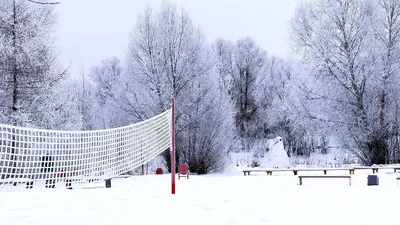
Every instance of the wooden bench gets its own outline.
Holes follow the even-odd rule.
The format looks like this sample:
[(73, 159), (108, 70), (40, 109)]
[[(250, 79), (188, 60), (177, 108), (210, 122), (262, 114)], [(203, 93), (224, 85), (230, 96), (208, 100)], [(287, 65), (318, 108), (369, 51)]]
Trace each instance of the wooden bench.
[(308, 175), (304, 176), (298, 176), (299, 178), (299, 184), (302, 185), (302, 179), (305, 178), (348, 178), (349, 180), (349, 185), (351, 185), (351, 177), (353, 176), (349, 175)]
[(328, 174), (327, 173), (327, 171), (342, 171), (349, 170), (350, 175), (355, 173), (353, 168), (300, 168), (298, 169), (292, 169), (295, 176), (296, 175), (298, 174), (298, 171), (323, 171), (324, 175)]
[(246, 174), (250, 176), (250, 173), (253, 172), (267, 172), (267, 175), (272, 175), (272, 171), (268, 170), (261, 170), (263, 169), (257, 170), (252, 169), (250, 170), (243, 170), (244, 176), (246, 176)]
[(297, 175), (299, 171), (322, 171), (326, 176), (327, 172), (327, 171), (342, 170), (348, 170), (350, 175), (354, 175), (355, 174), (355, 170), (360, 170), (371, 169), (374, 174), (379, 172), (379, 170), (386, 169), (393, 169), (395, 173), (400, 170), (400, 166), (396, 165), (390, 166), (378, 166), (375, 165), (371, 166), (359, 166), (347, 168), (293, 168), (279, 169), (275, 168), (259, 169), (249, 169), (243, 170), (244, 175), (250, 175), (251, 172), (266, 172), (268, 176), (269, 175), (273, 175), (272, 174), (274, 171), (279, 172), (288, 171), (292, 171), (294, 175)]
[(243, 170), (244, 176), (249, 175), (250, 175), (251, 172), (266, 172), (268, 176), (269, 175), (272, 175), (272, 172), (275, 171), (282, 171), (280, 172), (289, 171), (294, 171), (291, 169), (249, 169), (247, 170)]
[[(366, 166), (365, 167), (361, 166), (362, 167), (355, 167), (352, 169), (356, 170), (371, 169), (372, 169), (372, 171), (374, 174), (379, 172), (379, 169), (381, 168), (377, 167), (373, 167), (375, 166), (370, 167)], [(382, 168), (380, 169), (384, 169), (386, 168)], [(354, 175), (354, 170), (353, 173)]]
[[(387, 167), (380, 167), (380, 169), (393, 169), (394, 171), (395, 174), (399, 169), (400, 171), (400, 167), (396, 166), (389, 166)], [(378, 168), (375, 168), (376, 172), (378, 172)]]
[(354, 175), (354, 170), (359, 170), (372, 169), (373, 174), (374, 173), (378, 173), (380, 169), (381, 170), (388, 169), (393, 169), (395, 174), (399, 169), (400, 172), (400, 167), (398, 166), (361, 166), (357, 167), (354, 167), (353, 169), (353, 173)]
[(400, 172), (400, 167), (396, 166), (391, 166), (387, 167), (383, 167), (379, 169), (393, 169), (395, 174), (399, 169)]
[(353, 168), (293, 168), (291, 169), (251, 169), (243, 170), (244, 176), (249, 175), (250, 175), (251, 172), (266, 172), (268, 176), (269, 175), (272, 175), (273, 172), (283, 172), (292, 171), (295, 176), (299, 174), (297, 173), (300, 171), (322, 171), (326, 176), (328, 170), (329, 171), (338, 171), (349, 170), (350, 175), (355, 173)]

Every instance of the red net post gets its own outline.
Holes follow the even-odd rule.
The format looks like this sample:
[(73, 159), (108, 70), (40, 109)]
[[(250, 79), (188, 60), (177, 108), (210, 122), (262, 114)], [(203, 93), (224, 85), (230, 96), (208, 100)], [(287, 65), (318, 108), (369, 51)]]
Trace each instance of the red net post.
[(175, 194), (175, 167), (175, 126), (175, 100), (173, 97), (171, 101), (172, 107), (171, 130), (171, 152), (171, 190), (172, 194)]

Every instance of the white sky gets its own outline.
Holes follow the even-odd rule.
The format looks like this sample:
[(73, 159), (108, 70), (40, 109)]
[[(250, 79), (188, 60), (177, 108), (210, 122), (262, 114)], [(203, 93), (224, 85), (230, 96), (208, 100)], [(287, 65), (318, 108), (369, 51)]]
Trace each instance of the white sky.
[[(147, 5), (158, 7), (162, 1), (158, 0), (61, 0), (62, 4), (56, 7), (59, 14), (59, 25), (58, 29), (59, 45), (61, 52), (60, 61), (64, 67), (72, 63), (70, 70), (75, 77), (83, 68), (87, 74), (92, 66), (99, 64), (102, 59), (115, 56), (123, 60), (128, 44), (128, 37), (135, 24), (138, 14), (142, 13)], [(210, 42), (220, 37), (234, 41), (246, 36), (251, 37), (270, 54), (286, 57), (291, 53), (288, 41), (289, 35), (288, 23), (294, 13), (295, 8), (299, 0), (169, 0), (179, 6), (183, 6), (191, 16), (194, 23), (200, 27)]]

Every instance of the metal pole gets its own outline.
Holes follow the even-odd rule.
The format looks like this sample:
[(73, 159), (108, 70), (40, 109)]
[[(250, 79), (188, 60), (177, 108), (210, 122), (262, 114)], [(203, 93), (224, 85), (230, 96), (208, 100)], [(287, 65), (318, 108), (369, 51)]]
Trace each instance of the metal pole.
[(171, 101), (172, 101), (172, 109), (171, 134), (171, 188), (172, 194), (175, 194), (175, 114), (174, 116), (175, 110), (175, 101), (174, 96)]

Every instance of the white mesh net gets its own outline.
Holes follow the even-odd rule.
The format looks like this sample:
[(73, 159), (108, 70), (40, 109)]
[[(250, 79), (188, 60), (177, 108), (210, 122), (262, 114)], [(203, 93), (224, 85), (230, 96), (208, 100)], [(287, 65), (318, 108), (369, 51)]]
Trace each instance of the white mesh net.
[(171, 147), (171, 109), (163, 113), (142, 122), (128, 126), (113, 129), (89, 131), (60, 131), (24, 128), (5, 125), (0, 125), (0, 191), (25, 190), (35, 190), (47, 188), (58, 188), (81, 187), (92, 182), (103, 181), (125, 173), (134, 169), (139, 166), (148, 162), (164, 151)]

